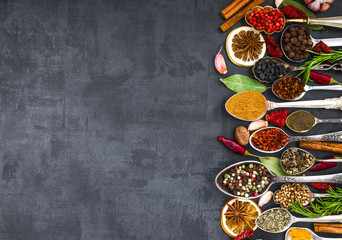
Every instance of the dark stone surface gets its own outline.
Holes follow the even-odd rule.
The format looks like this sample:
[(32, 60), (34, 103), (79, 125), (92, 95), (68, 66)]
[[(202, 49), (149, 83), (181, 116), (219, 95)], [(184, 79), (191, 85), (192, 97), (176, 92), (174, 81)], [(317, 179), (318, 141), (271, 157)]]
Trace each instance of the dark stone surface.
[[(219, 13), (230, 1), (208, 0), (143, 1), (139, 0), (91, 1), (33, 1), (0, 1), (0, 144), (1, 148), (0, 239), (50, 240), (61, 239), (228, 239), (220, 225), (220, 209), (228, 198), (215, 187), (214, 178), (221, 169), (239, 160), (247, 159), (230, 152), (216, 140), (218, 134), (232, 138), (235, 126), (247, 124), (231, 117), (224, 111), (224, 101), (233, 94), (219, 81), (219, 75), (214, 68), (213, 59), (220, 46), (224, 44), (227, 34), (219, 31), (218, 26), (224, 22)], [(304, 100), (340, 96), (339, 92), (311, 92)], [(342, 117), (339, 110), (313, 110), (317, 117)], [(323, 125), (309, 132), (315, 134), (342, 129), (341, 125)], [(315, 33), (316, 37), (342, 37), (342, 30), (327, 28), (329, 32)], [(251, 75), (250, 68), (237, 67), (228, 61), (229, 74), (239, 73)], [(267, 235), (258, 230), (253, 239), (282, 239), (283, 235)], [(340, 15), (342, 5), (335, 1), (333, 8), (321, 16)], [(331, 72), (338, 81), (342, 74)], [(314, 152), (322, 157), (332, 154)], [(277, 100), (268, 91), (267, 98)], [(242, 20), (236, 27), (245, 24)], [(331, 171), (342, 170), (338, 167)]]

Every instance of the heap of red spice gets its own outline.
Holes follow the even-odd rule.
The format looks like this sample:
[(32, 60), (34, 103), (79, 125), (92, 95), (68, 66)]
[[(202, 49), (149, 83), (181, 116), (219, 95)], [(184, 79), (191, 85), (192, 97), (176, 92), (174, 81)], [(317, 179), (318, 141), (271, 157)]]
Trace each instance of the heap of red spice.
[(280, 110), (274, 111), (265, 115), (265, 120), (281, 128), (285, 125), (286, 119), (288, 115), (289, 111), (286, 109), (284, 110)]
[(287, 18), (300, 19), (305, 19), (307, 17), (305, 13), (299, 9), (291, 5), (290, 5), (283, 7), (281, 10), (285, 16), (289, 17)]
[(267, 35), (266, 38), (267, 52), (268, 50), (269, 55), (274, 57), (281, 58), (283, 55), (282, 51), (280, 50), (280, 46), (271, 36)]

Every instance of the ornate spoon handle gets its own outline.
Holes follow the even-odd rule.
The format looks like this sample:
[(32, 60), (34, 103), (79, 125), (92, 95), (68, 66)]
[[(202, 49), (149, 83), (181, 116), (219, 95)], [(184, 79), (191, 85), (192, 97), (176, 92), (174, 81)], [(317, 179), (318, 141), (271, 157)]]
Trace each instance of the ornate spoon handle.
[(336, 132), (330, 133), (317, 135), (307, 136), (288, 136), (288, 142), (297, 141), (335, 141), (342, 142), (342, 131), (338, 131), (340, 132)]
[(292, 177), (288, 176), (274, 176), (273, 179), (274, 183), (289, 182), (325, 182), (342, 183), (342, 173), (340, 173), (338, 174), (323, 175), (317, 176), (296, 176)]
[(305, 101), (289, 102), (276, 103), (276, 102), (267, 101), (267, 106), (268, 110), (269, 110), (277, 108), (317, 108), (334, 109), (338, 109), (342, 110), (342, 97), (338, 98), (335, 98), (320, 100)]
[(302, 218), (294, 217), (293, 223), (294, 222), (342, 222), (342, 215), (332, 215), (330, 216), (326, 216), (318, 218)]
[(342, 123), (342, 119), (317, 119), (316, 122), (319, 123)]

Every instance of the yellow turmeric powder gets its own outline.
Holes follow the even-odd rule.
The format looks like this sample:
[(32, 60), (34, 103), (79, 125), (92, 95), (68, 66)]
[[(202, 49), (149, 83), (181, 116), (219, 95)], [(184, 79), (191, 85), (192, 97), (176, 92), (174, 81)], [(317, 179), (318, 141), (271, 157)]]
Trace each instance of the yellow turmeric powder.
[(291, 236), (291, 240), (312, 240), (312, 234), (305, 229), (299, 228), (293, 228), (289, 231), (288, 235)]
[(245, 91), (237, 94), (231, 97), (226, 103), (226, 109), (229, 113), (238, 118), (244, 120), (255, 120), (261, 117), (265, 112), (267, 108), (267, 103), (265, 98), (260, 92), (254, 91)]

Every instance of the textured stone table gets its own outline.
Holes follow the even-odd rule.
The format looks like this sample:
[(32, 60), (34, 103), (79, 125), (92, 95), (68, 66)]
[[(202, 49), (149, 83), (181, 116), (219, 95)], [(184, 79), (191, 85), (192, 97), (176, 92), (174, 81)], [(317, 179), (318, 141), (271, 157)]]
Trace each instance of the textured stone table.
[[(167, 1), (163, 0), (143, 1), (139, 0), (89, 1), (0, 1), (0, 144), (1, 148), (0, 239), (48, 240), (81, 239), (94, 240), (101, 239), (173, 239), (228, 239), (220, 225), (220, 212), (223, 205), (229, 198), (216, 189), (213, 179), (222, 168), (245, 158), (232, 153), (216, 140), (218, 135), (232, 138), (234, 127), (247, 124), (230, 117), (224, 110), (224, 101), (233, 94), (221, 82), (213, 64), (214, 55), (224, 43), (227, 33), (221, 33), (217, 27), (224, 22), (218, 12), (232, 1), (216, 0)], [(306, 100), (341, 96), (338, 92), (311, 92), (305, 96)], [(323, 125), (309, 132), (314, 134), (342, 130), (342, 125)], [(342, 117), (342, 112), (333, 110), (313, 110), (316, 117)], [(342, 30), (327, 28), (328, 32), (314, 33), (315, 37), (342, 37)], [(251, 69), (236, 66), (228, 62), (229, 74), (239, 73), (251, 76)], [(283, 235), (267, 235), (258, 230), (252, 239), (282, 239)], [(334, 5), (324, 16), (339, 15), (342, 9), (340, 2), (335, 1)], [(331, 72), (336, 79), (341, 81), (342, 73)], [(330, 153), (314, 152), (316, 156), (327, 157)], [(267, 99), (276, 100), (272, 93), (266, 92)], [(235, 27), (246, 25), (242, 20)], [(340, 166), (331, 171), (342, 171)], [(307, 223), (296, 226), (312, 226)], [(267, 204), (265, 209), (275, 205)]]

